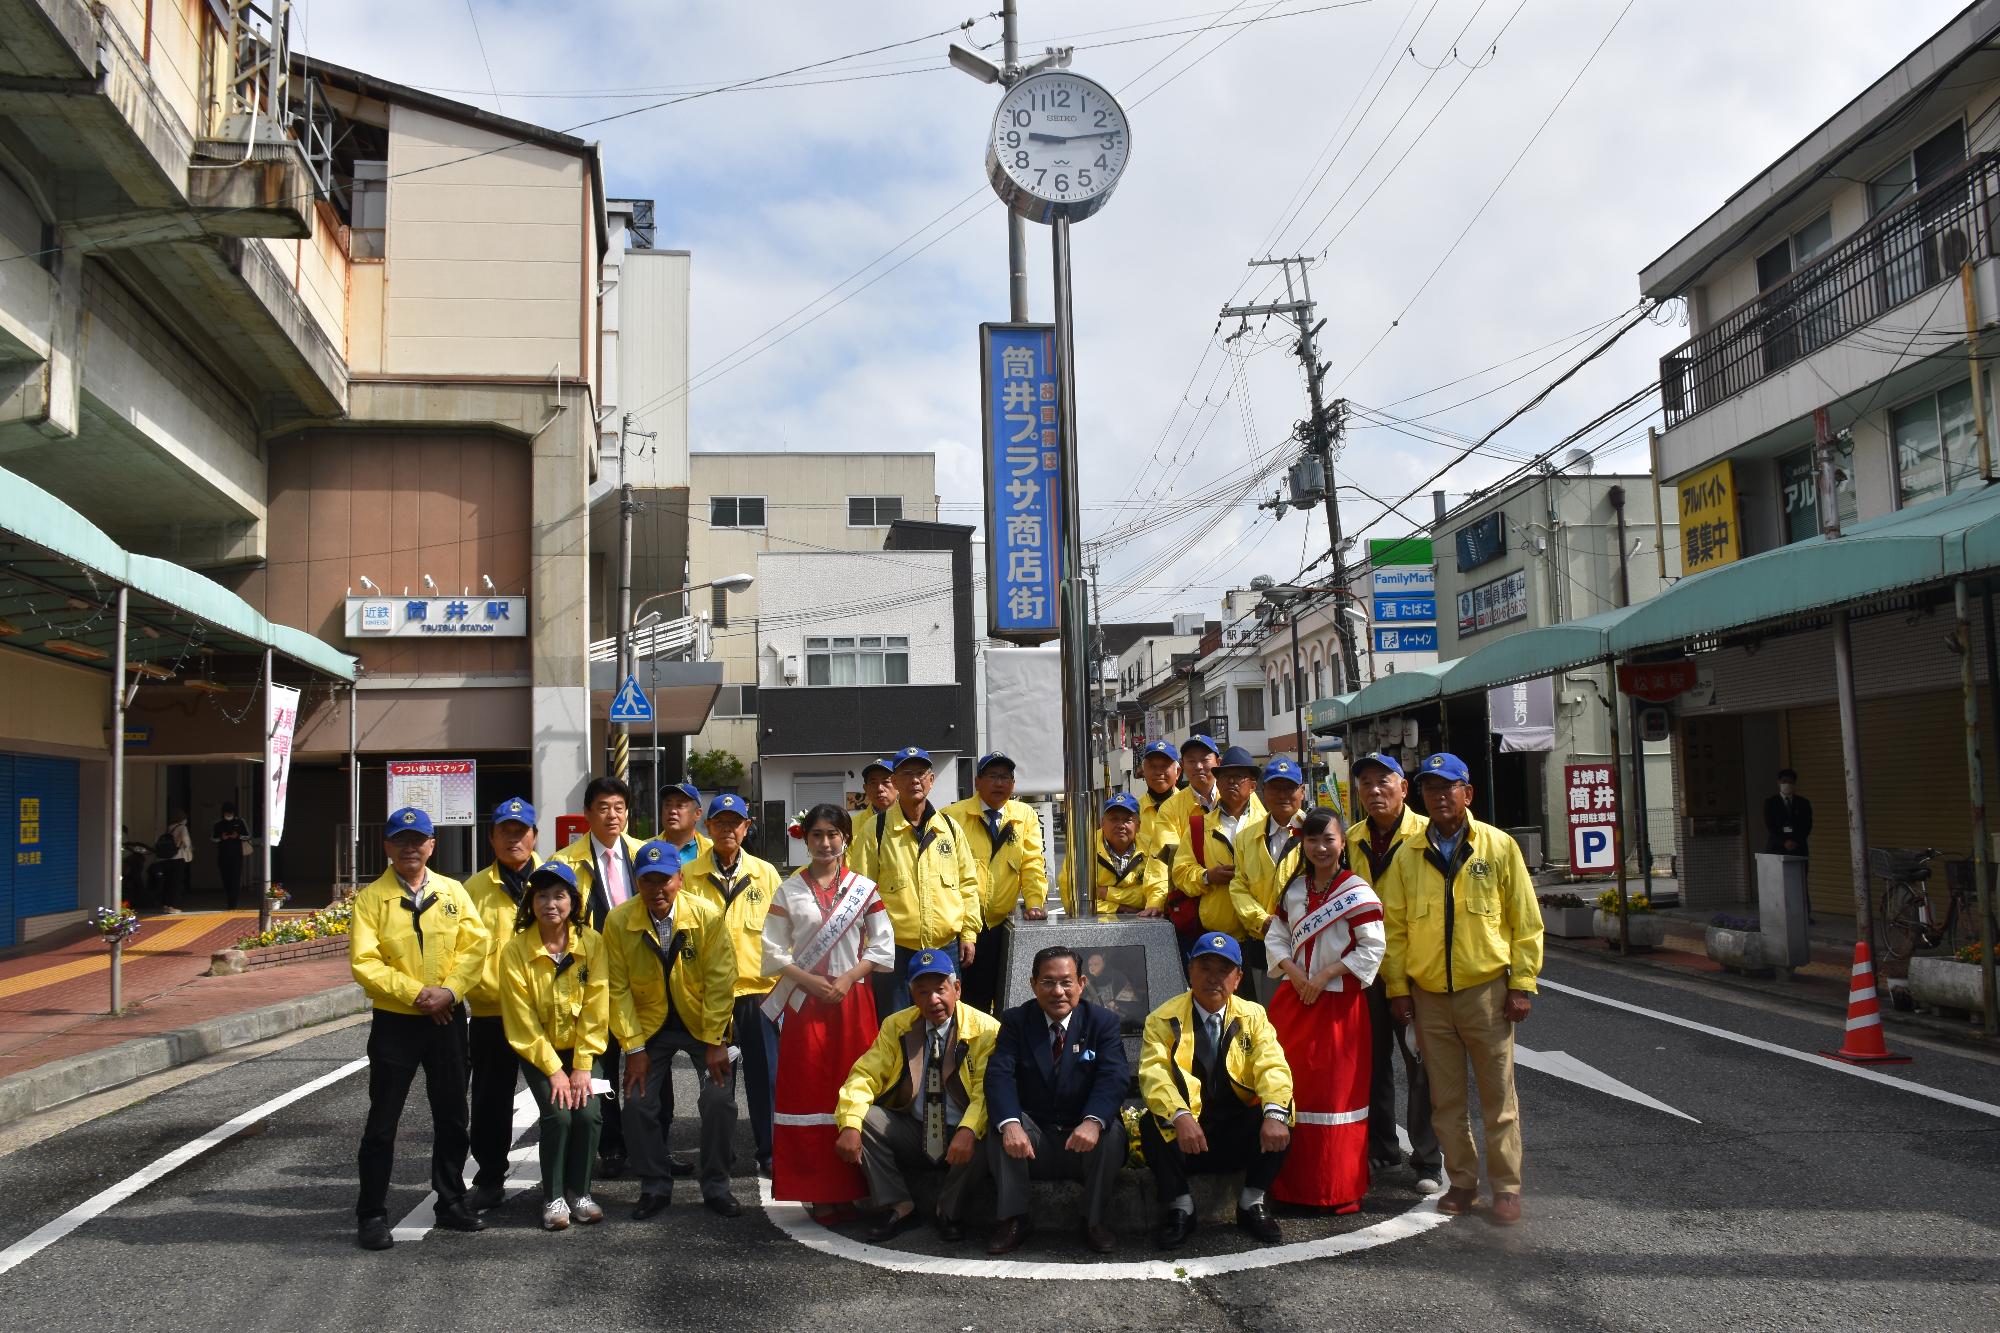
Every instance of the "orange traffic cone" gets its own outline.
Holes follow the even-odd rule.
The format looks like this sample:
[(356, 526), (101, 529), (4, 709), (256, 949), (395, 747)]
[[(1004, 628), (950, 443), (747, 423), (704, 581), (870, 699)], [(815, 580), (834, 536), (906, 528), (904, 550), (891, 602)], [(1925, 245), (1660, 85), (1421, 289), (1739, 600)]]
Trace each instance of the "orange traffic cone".
[(1866, 940), (1857, 941), (1851, 975), (1849, 1004), (1845, 1039), (1841, 1049), (1833, 1052), (1821, 1051), (1822, 1055), (1853, 1064), (1910, 1063), (1911, 1057), (1892, 1054), (1886, 1048), (1881, 1023), (1872, 959)]

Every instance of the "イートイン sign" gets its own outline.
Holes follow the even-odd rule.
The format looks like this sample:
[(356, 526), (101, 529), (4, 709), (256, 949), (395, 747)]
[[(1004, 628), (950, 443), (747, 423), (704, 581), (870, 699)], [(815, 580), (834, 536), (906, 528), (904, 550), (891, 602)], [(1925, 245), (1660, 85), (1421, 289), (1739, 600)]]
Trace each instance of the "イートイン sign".
[(1048, 325), (981, 324), (984, 467), (986, 481), (989, 623), (991, 635), (1024, 644), (1039, 644), (1060, 633), (1059, 500), (1061, 449), (1053, 327)]

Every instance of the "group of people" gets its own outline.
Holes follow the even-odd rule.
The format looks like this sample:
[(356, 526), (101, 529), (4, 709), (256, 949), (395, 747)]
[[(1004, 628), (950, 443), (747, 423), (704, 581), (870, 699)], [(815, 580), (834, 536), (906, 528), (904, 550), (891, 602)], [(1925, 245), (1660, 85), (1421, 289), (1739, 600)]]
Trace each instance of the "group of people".
[[(942, 1174), (932, 1223), (947, 1242), (963, 1237), (970, 1187), (990, 1175), (998, 1199), (991, 1253), (1011, 1252), (1031, 1234), (1028, 1181), (1068, 1177), (1085, 1183), (1083, 1242), (1099, 1254), (1116, 1247), (1104, 1218), (1135, 1136), (1163, 1202), (1154, 1242), (1175, 1248), (1196, 1226), (1189, 1174), (1241, 1173), (1236, 1223), (1265, 1243), (1281, 1239), (1271, 1201), (1355, 1211), (1376, 1170), (1399, 1162), (1390, 1060), (1399, 1049), (1410, 1073), (1412, 1165), (1447, 1213), (1474, 1207), (1480, 1170), (1467, 1113), (1467, 1063), (1481, 1091), (1495, 1222), (1519, 1220), (1519, 1135), (1513, 1096), (1511, 1026), (1525, 1016), (1540, 962), (1540, 917), (1519, 852), (1505, 834), (1473, 820), (1464, 764), (1432, 755), (1419, 776), (1430, 820), (1406, 808), (1407, 783), (1395, 759), (1372, 755), (1354, 770), (1365, 818), (1345, 833), (1327, 808), (1305, 809), (1299, 768), (1200, 737), (1147, 747), (1144, 792), (1104, 801), (1089, 871), (1098, 910), (1169, 917), (1180, 934), (1189, 989), (1146, 1015), (1138, 1058), (1136, 1135), (1124, 1111), (1135, 1081), (1116, 1011), (1093, 1000), (1079, 954), (1054, 944), (1032, 958), (1032, 998), (995, 1016), (1008, 916), (1046, 917), (1049, 880), (1037, 815), (1014, 797), (1015, 763), (1002, 753), (979, 759), (973, 797), (938, 810), (930, 755), (912, 746), (867, 767), (864, 812), (815, 805), (791, 825), (808, 861), (788, 877), (743, 847), (750, 812), (740, 796), (668, 788), (653, 841), (626, 835), (632, 792), (617, 778), (596, 778), (584, 793), (589, 832), (544, 861), (532, 804), (516, 797), (493, 811), (490, 865), (462, 885), (430, 870), (433, 824), (424, 810), (394, 811), (385, 831), (390, 868), (356, 896), (350, 947), (354, 973), (373, 1001), (368, 1118), (360, 1149), (359, 1244), (390, 1247), (387, 1194), (396, 1124), (417, 1070), (424, 1071), (434, 1125), (432, 1176), (438, 1227), (475, 1232), (504, 1195), (517, 1072), (538, 1105), (544, 1227), (601, 1221), (593, 1181), (633, 1169), (641, 1221), (670, 1207), (674, 1175), (696, 1173), (704, 1206), (726, 1217), (742, 1211), (731, 1190), (740, 1075), (760, 1174), (828, 1226), (869, 1215), (868, 1238), (883, 1241), (920, 1221), (910, 1174)], [(684, 1166), (667, 1151), (676, 1051), (698, 1076), (699, 1162)]]

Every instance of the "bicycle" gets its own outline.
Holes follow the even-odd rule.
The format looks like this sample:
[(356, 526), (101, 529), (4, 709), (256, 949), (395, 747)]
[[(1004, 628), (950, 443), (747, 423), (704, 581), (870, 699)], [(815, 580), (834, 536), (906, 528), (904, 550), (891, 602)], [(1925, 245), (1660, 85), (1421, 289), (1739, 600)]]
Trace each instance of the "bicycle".
[(1955, 949), (1961, 944), (1960, 933), (1977, 940), (1977, 891), (1974, 861), (1958, 860), (1946, 862), (1947, 903), (1942, 918), (1932, 907), (1930, 895), (1931, 864), (1942, 854), (1936, 849), (1870, 848), (1870, 873), (1889, 882), (1882, 895), (1880, 914), (1884, 962), (1905, 960), (1918, 950)]

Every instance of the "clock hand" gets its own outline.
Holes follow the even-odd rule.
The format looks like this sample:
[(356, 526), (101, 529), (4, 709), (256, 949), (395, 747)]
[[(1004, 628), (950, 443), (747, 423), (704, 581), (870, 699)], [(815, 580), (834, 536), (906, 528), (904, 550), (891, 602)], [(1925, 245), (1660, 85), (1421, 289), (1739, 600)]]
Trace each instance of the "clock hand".
[(1029, 131), (1028, 139), (1050, 142), (1065, 142), (1077, 139), (1099, 137), (1112, 132), (1107, 130), (1093, 130), (1072, 134), (1055, 134), (1037, 131)]

